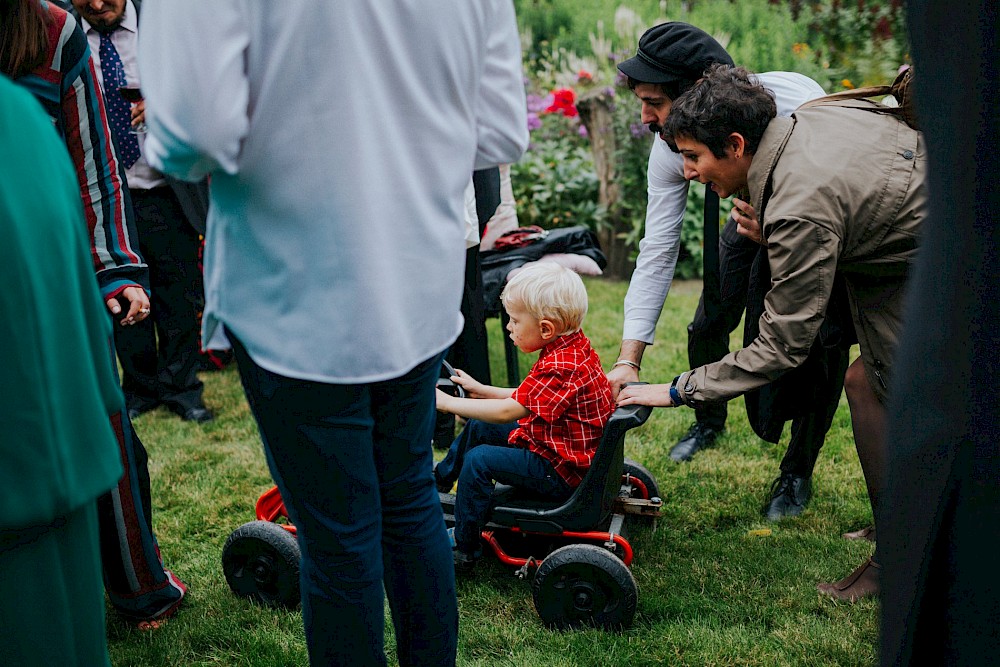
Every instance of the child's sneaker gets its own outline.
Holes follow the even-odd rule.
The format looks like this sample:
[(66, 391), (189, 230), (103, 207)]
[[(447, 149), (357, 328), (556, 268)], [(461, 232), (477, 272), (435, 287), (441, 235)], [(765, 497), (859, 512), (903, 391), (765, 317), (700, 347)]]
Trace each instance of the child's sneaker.
[(482, 555), (476, 556), (472, 556), (467, 554), (456, 547), (453, 550), (453, 562), (456, 573), (467, 574), (473, 570), (480, 559)]
[(455, 540), (455, 530), (453, 526), (447, 530), (453, 554), (453, 561), (456, 573), (467, 573), (472, 571), (477, 563), (482, 557), (482, 553), (480, 549), (475, 555), (470, 555), (459, 549)]

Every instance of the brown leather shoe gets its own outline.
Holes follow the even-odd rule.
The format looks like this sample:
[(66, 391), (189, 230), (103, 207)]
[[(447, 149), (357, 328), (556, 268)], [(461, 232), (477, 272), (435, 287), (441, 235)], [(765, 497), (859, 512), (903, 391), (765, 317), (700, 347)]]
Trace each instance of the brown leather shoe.
[(836, 599), (854, 602), (864, 597), (878, 595), (880, 587), (880, 574), (881, 566), (870, 558), (845, 578), (835, 583), (821, 583), (816, 586), (819, 591)]
[(873, 543), (876, 542), (876, 530), (875, 526), (869, 526), (856, 531), (847, 532), (841, 535), (844, 539), (853, 540), (866, 540)]

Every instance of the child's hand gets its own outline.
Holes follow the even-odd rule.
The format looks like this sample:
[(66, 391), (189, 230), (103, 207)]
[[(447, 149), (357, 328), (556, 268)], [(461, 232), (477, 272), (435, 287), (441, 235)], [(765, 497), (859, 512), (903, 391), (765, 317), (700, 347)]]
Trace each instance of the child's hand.
[(490, 398), (494, 396), (488, 392), (489, 387), (476, 380), (464, 371), (460, 369), (456, 369), (456, 374), (451, 376), (450, 379), (464, 390), (466, 397), (471, 398)]
[(453, 397), (440, 389), (436, 389), (436, 409), (441, 412), (449, 413), (448, 407), (449, 403)]

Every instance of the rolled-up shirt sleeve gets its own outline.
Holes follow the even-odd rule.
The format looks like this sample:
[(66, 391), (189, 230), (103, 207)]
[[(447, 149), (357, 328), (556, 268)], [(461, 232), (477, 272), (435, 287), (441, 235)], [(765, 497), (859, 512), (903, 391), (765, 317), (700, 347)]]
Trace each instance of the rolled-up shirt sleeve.
[[(250, 39), (241, 0), (147, 0), (143, 7), (143, 21), (139, 41), (139, 59), (149, 132), (145, 145), (144, 155), (153, 167), (183, 180), (197, 181), (216, 169), (234, 175), (238, 170), (241, 145), (249, 130), (249, 85), (245, 70), (245, 53)], [(212, 39), (204, 40), (204, 25), (212, 25)]]
[(718, 362), (697, 368), (681, 377), (678, 388), (686, 404), (696, 405), (701, 402), (727, 400), (768, 383), (787, 371), (804, 362), (816, 337), (832, 292), (842, 240), (831, 225), (790, 217), (780, 217), (765, 224), (765, 234), (768, 244), (768, 258), (773, 284), (765, 298), (765, 310), (759, 321), (759, 335), (749, 346), (729, 354)]
[(516, 162), (527, 148), (528, 142), (527, 117), (520, 43), (513, 5), (509, 0), (494, 1), (494, 13), (485, 47), (484, 65), (477, 108), (478, 140), (475, 169), (483, 169)]

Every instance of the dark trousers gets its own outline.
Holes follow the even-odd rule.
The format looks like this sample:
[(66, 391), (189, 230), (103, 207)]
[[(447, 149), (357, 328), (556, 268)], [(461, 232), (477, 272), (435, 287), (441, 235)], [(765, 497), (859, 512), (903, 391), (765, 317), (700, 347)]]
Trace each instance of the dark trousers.
[[(735, 221), (730, 217), (721, 231), (719, 248), (720, 294), (702, 294), (693, 320), (688, 329), (688, 352), (691, 369), (718, 361), (728, 354), (730, 333), (736, 329), (746, 308), (752, 267), (761, 246), (739, 235)], [(781, 464), (782, 472), (810, 476), (838, 406), (843, 384), (847, 355), (843, 354), (844, 367), (837, 373), (831, 373), (832, 381), (821, 391), (825, 399), (814, 411), (793, 420), (789, 445)], [(705, 403), (694, 410), (699, 423), (717, 430), (724, 428), (727, 417), (727, 402)], [(706, 298), (713, 307), (706, 308)]]
[(803, 477), (811, 476), (820, 452), (839, 406), (840, 397), (843, 391), (845, 374), (848, 366), (849, 355), (845, 349), (830, 349), (827, 355), (831, 365), (836, 365), (836, 369), (831, 368), (828, 379), (821, 387), (817, 388), (815, 410), (792, 420), (790, 440), (785, 454), (780, 465), (781, 473), (788, 473)]
[(131, 327), (115, 326), (115, 343), (123, 373), (123, 388), (128, 408), (144, 411), (162, 404), (180, 411), (201, 406), (203, 386), (196, 373), (200, 365), (200, 314), (204, 307), (204, 288), (199, 262), (200, 237), (185, 217), (176, 195), (168, 186), (148, 190), (131, 189), (140, 252), (149, 266), (151, 295), (151, 316)]
[(454, 665), (458, 623), (453, 563), (440, 503), (431, 475), (434, 391), (441, 364), (441, 354), (424, 362), (398, 379), (364, 384), (330, 384), (287, 378), (263, 369), (252, 360), (239, 340), (229, 332), (247, 399), (259, 427), (269, 468), (296, 528), (302, 555), (301, 572), (303, 619), (311, 665), (384, 665), (384, 599), (389, 598), (400, 665)]
[[(487, 315), (479, 246), (475, 245), (466, 252), (463, 295), (460, 309), (464, 319), (463, 329), (447, 353), (446, 359), (452, 366), (463, 370), (479, 381), (488, 385), (492, 384), (487, 333), (485, 322)], [(500, 204), (500, 175), (498, 167), (474, 171), (472, 177), (476, 198), (476, 205), (480, 236), (484, 233), (488, 222)], [(438, 448), (447, 447), (455, 435), (455, 416), (437, 412), (434, 440)]]
[[(111, 603), (120, 614), (130, 619), (147, 620), (168, 614), (180, 603), (186, 591), (186, 585), (171, 572), (163, 567), (151, 520), (151, 499), (147, 452), (135, 432), (126, 409), (111, 416), (111, 423), (118, 445), (124, 473), (115, 488), (99, 497), (97, 501), (101, 556), (103, 565), (105, 588)], [(109, 363), (115, 364), (109, 339)], [(116, 329), (123, 328), (115, 322)]]
[(555, 471), (547, 460), (535, 453), (509, 444), (508, 437), (518, 423), (494, 424), (473, 419), (468, 421), (460, 434), (452, 444), (444, 460), (437, 465), (435, 473), (439, 481), (450, 482), (457, 478), (459, 483), (455, 501), (455, 540), (458, 548), (469, 555), (479, 551), (480, 533), (488, 518), (491, 498), (496, 482), (528, 490), (537, 494), (561, 499), (569, 496), (573, 490)]
[(483, 284), (478, 246), (466, 250), (465, 283), (461, 306), (461, 311), (465, 321), (462, 331), (447, 353), (446, 358), (454, 367), (462, 369), (484, 384), (492, 384), (489, 357), (488, 344), (485, 321), (486, 317), (485, 302), (483, 296)]
[[(461, 311), (465, 321), (463, 330), (448, 352), (446, 358), (452, 365), (465, 371), (483, 384), (492, 384), (485, 322), (486, 310), (482, 272), (478, 245), (467, 250)], [(492, 168), (475, 171), (472, 176), (476, 199), (477, 214), (480, 236), (484, 233), (487, 224), (500, 204), (500, 179), (499, 168)]]

